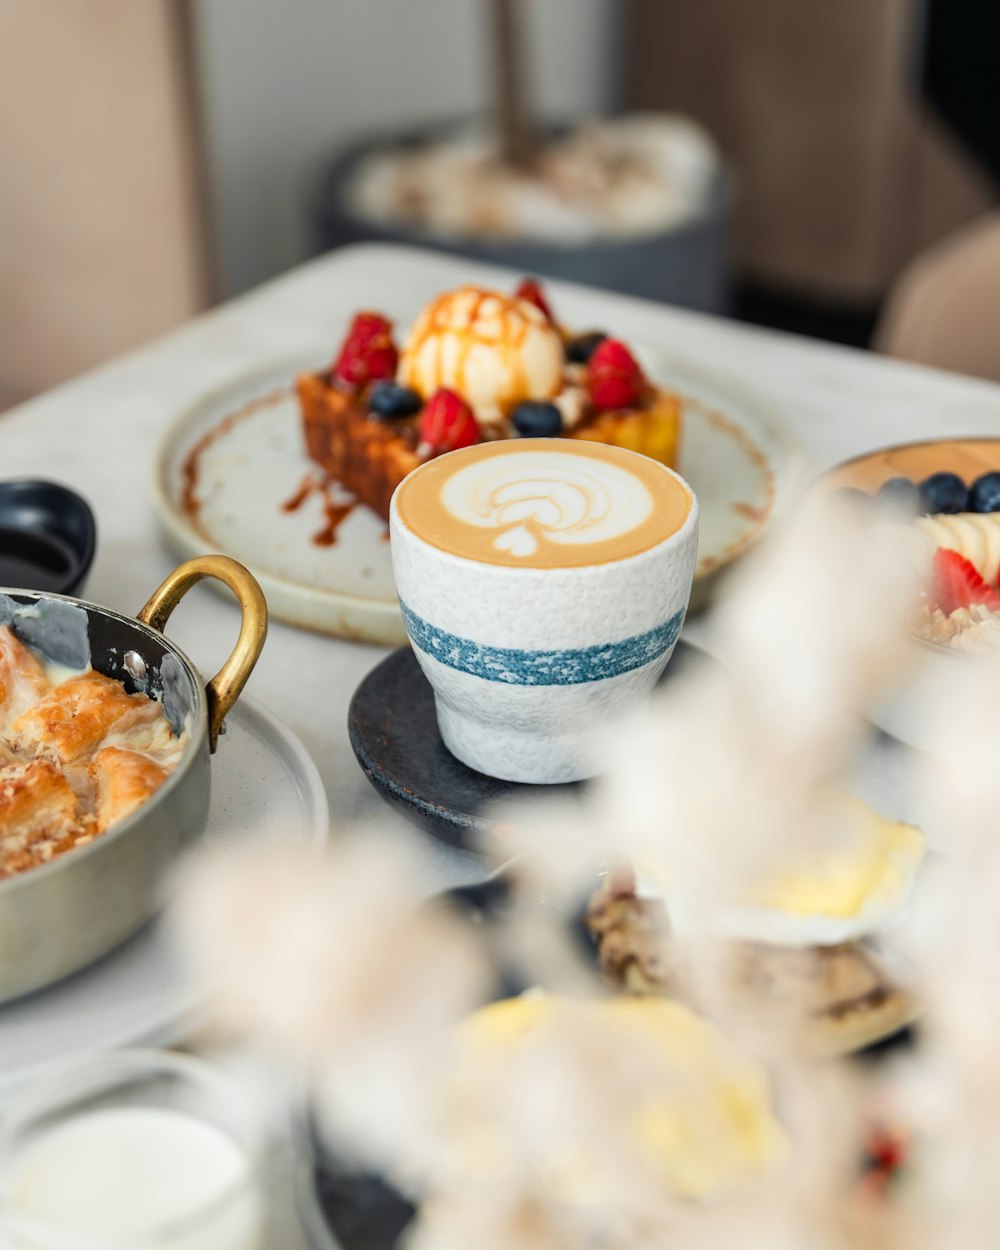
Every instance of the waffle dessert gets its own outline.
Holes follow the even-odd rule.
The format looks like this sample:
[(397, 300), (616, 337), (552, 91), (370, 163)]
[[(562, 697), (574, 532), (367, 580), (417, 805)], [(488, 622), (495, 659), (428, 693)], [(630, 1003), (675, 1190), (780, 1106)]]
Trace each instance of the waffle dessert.
[(0, 879), (20, 873), (92, 841), (143, 804), (167, 778), (183, 752), (187, 736), (176, 737), (161, 705), (141, 693), (129, 694), (121, 683), (91, 669), (77, 675), (50, 674), (43, 662), (8, 626), (0, 627)]
[(676, 464), (681, 418), (679, 397), (650, 383), (626, 345), (599, 332), (574, 334), (557, 324), (538, 282), (524, 281), (513, 296), (468, 285), (440, 295), (421, 312), (399, 352), (388, 320), (374, 311), (357, 314), (329, 372), (299, 376), (296, 384), (308, 454), (325, 473), (387, 519), (392, 492), (407, 474), (428, 458), (485, 440), (520, 437), (579, 437), (636, 451), (672, 467)]

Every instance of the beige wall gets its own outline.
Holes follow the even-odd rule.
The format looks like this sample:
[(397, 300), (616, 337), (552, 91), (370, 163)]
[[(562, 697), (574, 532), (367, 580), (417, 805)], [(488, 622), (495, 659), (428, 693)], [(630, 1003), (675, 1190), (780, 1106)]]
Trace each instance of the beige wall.
[(184, 64), (182, 5), (175, 0), (6, 0), (0, 10), (0, 390), (0, 400), (44, 388), (147, 339), (189, 316), (206, 302), (206, 282)]

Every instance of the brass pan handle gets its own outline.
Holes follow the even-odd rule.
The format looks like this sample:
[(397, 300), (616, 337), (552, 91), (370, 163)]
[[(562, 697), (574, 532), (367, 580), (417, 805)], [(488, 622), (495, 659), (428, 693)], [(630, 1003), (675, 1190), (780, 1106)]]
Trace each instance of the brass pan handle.
[(206, 686), (210, 751), (214, 753), (225, 718), (238, 698), (259, 656), (267, 634), (268, 616), (266, 601), (258, 582), (243, 565), (224, 555), (205, 555), (188, 561), (176, 568), (153, 594), (136, 616), (139, 621), (162, 633), (171, 614), (187, 592), (203, 578), (210, 577), (221, 581), (233, 590), (243, 611), (239, 636), (233, 652), (217, 674)]

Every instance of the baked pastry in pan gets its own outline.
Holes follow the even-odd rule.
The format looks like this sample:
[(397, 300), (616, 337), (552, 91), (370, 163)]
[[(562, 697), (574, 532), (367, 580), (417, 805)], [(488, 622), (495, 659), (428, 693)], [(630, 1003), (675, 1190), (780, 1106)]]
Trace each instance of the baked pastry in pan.
[(161, 706), (142, 693), (129, 695), (122, 684), (90, 669), (82, 675), (68, 679), (53, 688), (41, 699), (12, 722), (10, 732), (15, 748), (30, 754), (55, 754), (65, 764), (72, 764), (89, 758), (110, 735), (142, 734), (143, 730), (166, 719)]
[(164, 782), (181, 756), (186, 739), (177, 737), (161, 705), (143, 693), (129, 694), (121, 683), (91, 669), (66, 676), (47, 664), (8, 627), (0, 627), (0, 879), (24, 871), (93, 840), (141, 806)]
[(5, 724), (15, 719), (49, 692), (51, 685), (43, 665), (33, 652), (20, 641), (9, 626), (1, 626), (0, 631), (0, 716)]
[(98, 752), (89, 768), (95, 792), (95, 814), (98, 831), (102, 832), (141, 806), (167, 778), (170, 770), (160, 765), (147, 754), (117, 746), (108, 746)]

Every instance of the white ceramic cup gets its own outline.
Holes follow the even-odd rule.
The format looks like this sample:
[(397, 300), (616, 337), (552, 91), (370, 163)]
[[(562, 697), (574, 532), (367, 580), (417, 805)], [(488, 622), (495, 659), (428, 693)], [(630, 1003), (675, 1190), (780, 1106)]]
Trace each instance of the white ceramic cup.
[(449, 751), (470, 767), (494, 777), (530, 783), (558, 783), (585, 778), (602, 771), (601, 744), (616, 720), (649, 694), (669, 659), (686, 614), (696, 562), (699, 507), (692, 491), (678, 474), (638, 454), (577, 439), (524, 439), (478, 445), (430, 461), (413, 472), (395, 492), (390, 509), (391, 550), (397, 592), (415, 656), (433, 687), (439, 728)]

